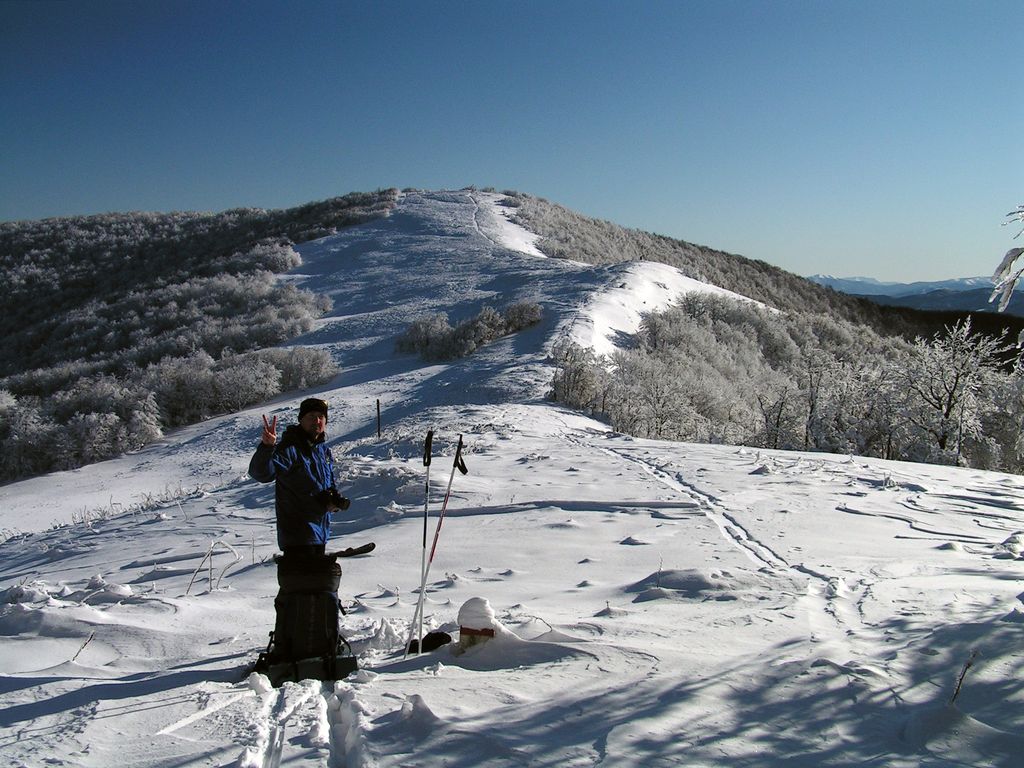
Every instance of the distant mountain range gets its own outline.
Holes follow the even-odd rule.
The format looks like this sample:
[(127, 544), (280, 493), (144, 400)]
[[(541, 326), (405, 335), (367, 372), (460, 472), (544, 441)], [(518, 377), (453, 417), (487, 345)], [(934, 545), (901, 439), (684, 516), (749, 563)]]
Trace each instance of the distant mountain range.
[[(908, 307), (922, 310), (992, 312), (996, 311), (995, 305), (989, 302), (994, 282), (988, 277), (971, 277), (938, 281), (924, 281), (908, 283), (886, 282), (867, 277), (854, 277), (840, 278), (821, 274), (810, 276), (806, 279), (845, 294), (862, 297), (883, 305)], [(1014, 295), (1005, 312), (1024, 317), (1024, 296)]]
[(842, 278), (819, 274), (810, 276), (807, 279), (846, 294), (870, 297), (878, 296), (899, 297), (925, 294), (937, 291), (962, 292), (983, 289), (991, 291), (994, 282), (988, 277), (973, 277), (936, 281), (922, 281), (909, 283), (887, 282), (868, 277), (850, 277)]

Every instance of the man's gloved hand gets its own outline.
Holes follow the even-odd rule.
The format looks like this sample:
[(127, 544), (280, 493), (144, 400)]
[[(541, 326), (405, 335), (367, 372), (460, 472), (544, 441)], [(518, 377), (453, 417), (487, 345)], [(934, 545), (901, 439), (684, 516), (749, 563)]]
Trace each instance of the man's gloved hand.
[(350, 500), (345, 497), (341, 496), (337, 489), (332, 487), (324, 490), (318, 493), (316, 498), (328, 508), (335, 508), (341, 510), (345, 510), (349, 508), (350, 504)]

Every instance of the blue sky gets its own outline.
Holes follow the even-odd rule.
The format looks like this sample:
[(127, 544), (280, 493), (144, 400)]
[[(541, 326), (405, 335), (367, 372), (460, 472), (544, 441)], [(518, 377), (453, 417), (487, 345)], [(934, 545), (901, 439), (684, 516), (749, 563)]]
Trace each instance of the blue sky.
[(219, 210), (242, 206), (277, 208), (376, 187), (493, 187), (537, 194), (582, 213), (768, 261), (800, 274), (862, 275), (905, 281), (990, 274), (1013, 241), (1003, 216), (1024, 200), (1024, 146), (1018, 85), (1020, 0), (857, 2), (716, 0), (704, 2), (515, 2), (181, 2), (64, 2), (0, 0), (0, 220), (131, 210)]

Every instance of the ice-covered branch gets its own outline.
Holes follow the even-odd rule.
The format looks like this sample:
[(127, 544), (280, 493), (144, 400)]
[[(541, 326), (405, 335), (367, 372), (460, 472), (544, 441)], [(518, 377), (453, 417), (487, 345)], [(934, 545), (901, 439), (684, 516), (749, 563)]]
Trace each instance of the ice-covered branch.
[[(1003, 259), (993, 276), (995, 285), (989, 301), (994, 302), (998, 299), (998, 311), (1004, 311), (1008, 305), (1013, 292), (1024, 271), (1024, 265), (1014, 271), (1015, 262), (1024, 252), (1024, 248), (1016, 247), (1007, 251)], [(1004, 226), (1013, 222), (1024, 222), (1024, 205), (1019, 205), (1016, 210), (1007, 214), (1008, 221), (1004, 222)], [(1024, 232), (1024, 227), (1014, 235), (1014, 240)]]

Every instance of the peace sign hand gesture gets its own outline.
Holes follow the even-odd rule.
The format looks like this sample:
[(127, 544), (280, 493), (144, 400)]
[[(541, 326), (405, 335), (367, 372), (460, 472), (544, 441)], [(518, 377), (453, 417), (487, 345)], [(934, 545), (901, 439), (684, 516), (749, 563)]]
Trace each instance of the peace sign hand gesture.
[(276, 430), (277, 418), (276, 414), (269, 422), (265, 415), (262, 417), (263, 421), (263, 430), (261, 440), (262, 443), (266, 445), (272, 446), (276, 444), (277, 436)]

